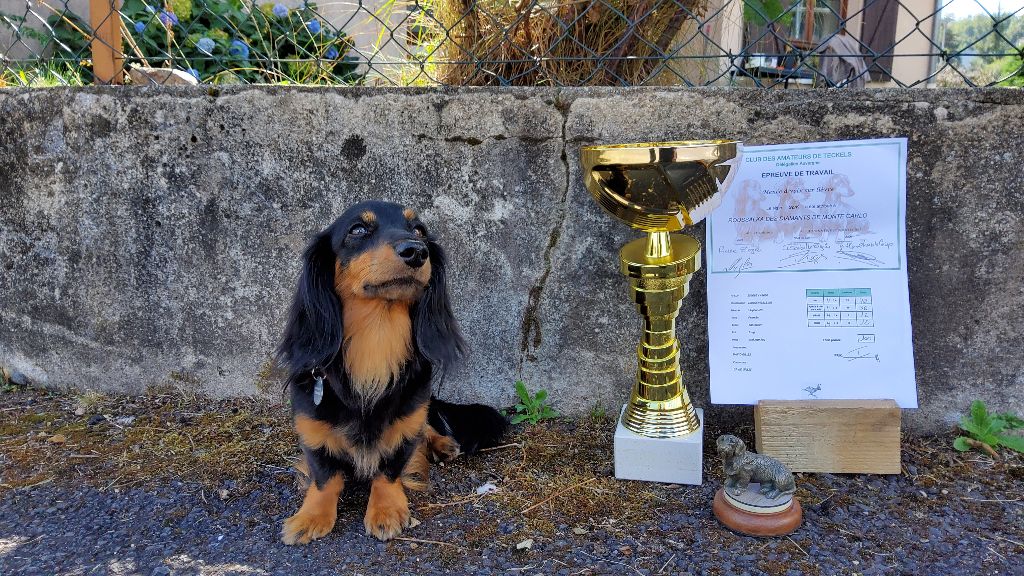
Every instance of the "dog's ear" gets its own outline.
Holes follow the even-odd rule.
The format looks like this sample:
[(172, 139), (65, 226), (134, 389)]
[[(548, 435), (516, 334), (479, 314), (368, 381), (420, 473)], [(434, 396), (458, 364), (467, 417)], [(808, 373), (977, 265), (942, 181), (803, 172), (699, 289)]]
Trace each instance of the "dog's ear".
[(276, 354), (277, 364), (289, 368), (289, 381), (316, 368), (325, 369), (338, 352), (343, 340), (341, 304), (334, 290), (336, 257), (331, 246), (330, 235), (325, 232), (315, 237), (305, 251), (303, 257), (304, 262), (281, 343)]
[(465, 352), (466, 347), (451, 308), (446, 280), (446, 258), (443, 250), (435, 241), (427, 241), (432, 271), (429, 283), (416, 307), (415, 328), (416, 344), (421, 354), (431, 362), (442, 376), (445, 370), (453, 366)]

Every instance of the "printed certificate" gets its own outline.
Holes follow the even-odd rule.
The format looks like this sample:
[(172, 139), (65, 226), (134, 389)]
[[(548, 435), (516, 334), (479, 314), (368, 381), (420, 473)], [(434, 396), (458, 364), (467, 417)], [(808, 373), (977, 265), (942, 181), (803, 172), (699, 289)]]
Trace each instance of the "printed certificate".
[(903, 408), (917, 408), (905, 246), (906, 164), (906, 138), (745, 147), (740, 169), (720, 208), (709, 217), (707, 243), (711, 401), (717, 404), (753, 404), (762, 399), (893, 399)]

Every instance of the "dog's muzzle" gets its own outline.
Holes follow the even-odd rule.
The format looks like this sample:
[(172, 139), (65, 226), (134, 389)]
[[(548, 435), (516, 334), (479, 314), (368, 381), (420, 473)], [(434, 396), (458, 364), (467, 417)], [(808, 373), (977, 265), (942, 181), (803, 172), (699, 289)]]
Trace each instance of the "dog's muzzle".
[(427, 261), (429, 254), (426, 244), (424, 242), (416, 240), (405, 240), (395, 245), (395, 250), (398, 255), (406, 264), (412, 268), (419, 268)]

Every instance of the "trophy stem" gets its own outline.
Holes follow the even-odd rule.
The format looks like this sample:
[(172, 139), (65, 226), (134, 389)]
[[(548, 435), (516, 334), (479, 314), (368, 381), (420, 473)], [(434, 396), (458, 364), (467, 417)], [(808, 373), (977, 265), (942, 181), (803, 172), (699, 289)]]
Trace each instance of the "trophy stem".
[(699, 421), (681, 378), (679, 363), (679, 344), (675, 336), (675, 322), (682, 300), (688, 292), (690, 278), (700, 266), (700, 243), (690, 236), (652, 231), (646, 239), (637, 239), (623, 247), (620, 253), (621, 270), (630, 280), (632, 296), (643, 319), (643, 334), (637, 349), (638, 369), (631, 399), (625, 410), (622, 423), (628, 429), (645, 437), (668, 438), (686, 435), (699, 429)]
[(660, 260), (671, 256), (672, 252), (671, 237), (668, 231), (656, 231), (648, 233), (645, 256), (650, 260)]

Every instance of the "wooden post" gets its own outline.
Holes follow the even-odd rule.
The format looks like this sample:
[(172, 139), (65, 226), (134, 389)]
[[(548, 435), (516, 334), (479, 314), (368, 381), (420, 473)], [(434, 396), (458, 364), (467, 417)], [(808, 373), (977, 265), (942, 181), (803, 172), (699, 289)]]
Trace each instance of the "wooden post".
[(121, 84), (123, 80), (123, 62), (121, 24), (121, 17), (119, 11), (119, 0), (90, 0), (90, 23), (92, 27), (94, 36), (91, 43), (94, 79), (95, 84)]
[(896, 474), (901, 472), (900, 448), (901, 411), (893, 400), (825, 400), (783, 401), (761, 400), (755, 409), (755, 438), (757, 451), (777, 458), (793, 471), (810, 472)]

